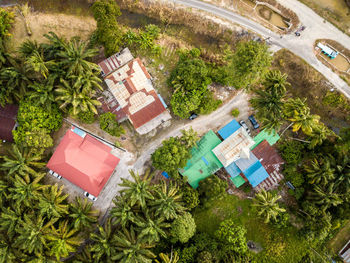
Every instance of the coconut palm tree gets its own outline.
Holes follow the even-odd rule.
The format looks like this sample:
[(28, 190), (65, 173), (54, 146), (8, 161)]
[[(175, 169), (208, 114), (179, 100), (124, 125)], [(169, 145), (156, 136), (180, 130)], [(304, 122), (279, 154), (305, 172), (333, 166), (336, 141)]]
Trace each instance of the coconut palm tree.
[(15, 240), (14, 245), (30, 253), (34, 253), (37, 257), (38, 256), (42, 255), (44, 250), (47, 245), (47, 240), (48, 234), (52, 231), (51, 227), (58, 219), (51, 219), (49, 222), (45, 223), (45, 219), (40, 215), (36, 217), (32, 214), (24, 214), (24, 219), (21, 223), (21, 226), (17, 230), (18, 236)]
[(37, 153), (31, 149), (22, 147), (19, 147), (15, 144), (12, 145), (12, 150), (9, 151), (7, 156), (1, 156), (4, 162), (0, 164), (0, 170), (6, 171), (10, 175), (17, 173), (20, 175), (25, 176), (26, 174), (30, 174), (34, 176), (37, 174), (34, 168), (43, 168), (45, 165), (45, 163), (40, 161), (42, 157)]
[(99, 89), (99, 90), (103, 90), (103, 89), (100, 84), (102, 80), (98, 77), (96, 73), (92, 72), (87, 72), (86, 74), (77, 76), (73, 75), (69, 77), (70, 81), (72, 84), (72, 88), (80, 92), (91, 92), (91, 91)]
[(96, 223), (97, 221), (98, 216), (99, 212), (96, 210), (92, 210), (92, 206), (93, 204), (85, 199), (82, 202), (82, 198), (76, 197), (75, 202), (70, 204), (69, 207), (69, 217), (71, 217), (74, 221), (73, 220), (73, 225), (75, 229), (82, 229), (91, 227), (91, 225)]
[(3, 205), (5, 202), (5, 201), (8, 197), (8, 190), (7, 192), (8, 187), (7, 183), (5, 181), (1, 180), (0, 181), (0, 207), (3, 207)]
[(185, 129), (181, 130), (182, 135), (180, 138), (180, 140), (184, 143), (186, 147), (190, 149), (191, 148), (195, 146), (197, 146), (197, 142), (199, 141), (200, 137), (199, 137), (197, 132), (192, 129), (194, 128), (190, 127), (190, 129)]
[(175, 219), (178, 215), (183, 213), (186, 210), (182, 202), (182, 196), (179, 192), (179, 188), (171, 183), (170, 182), (168, 186), (163, 180), (160, 185), (155, 192), (155, 199), (151, 203), (152, 209), (155, 213), (155, 217), (163, 217), (168, 220)]
[(98, 65), (89, 61), (93, 57), (98, 53), (98, 49), (89, 49), (86, 42), (81, 42), (79, 38), (74, 38), (62, 47), (64, 47), (63, 51), (59, 52), (58, 55), (61, 60), (61, 65), (67, 72), (66, 76), (74, 75), (79, 76), (95, 70), (95, 71), (99, 71)]
[(287, 80), (287, 75), (282, 73), (278, 70), (270, 70), (265, 76), (265, 78), (262, 84), (265, 88), (265, 91), (269, 92), (271, 91), (278, 94), (282, 97), (286, 92), (286, 87), (291, 85), (290, 84)]
[(297, 132), (301, 129), (302, 130), (304, 134), (309, 135), (313, 135), (312, 134), (314, 127), (318, 124), (320, 117), (321, 116), (316, 115), (312, 115), (310, 112), (310, 108), (305, 104), (305, 100), (301, 100), (300, 98), (295, 98), (297, 99), (288, 99), (284, 106), (284, 113), (287, 119), (288, 120), (292, 122), (293, 124), (292, 123), (293, 132)]
[(77, 229), (70, 229), (69, 225), (68, 220), (58, 222), (60, 226), (56, 229), (51, 226), (52, 232), (47, 235), (47, 240), (49, 240), (48, 247), (50, 248), (49, 253), (50, 256), (54, 255), (58, 262), (62, 257), (67, 257), (70, 253), (75, 252), (77, 248), (83, 241), (82, 239), (76, 236)]
[(24, 68), (16, 66), (12, 66), (14, 67), (9, 67), (1, 69), (0, 72), (0, 83), (1, 81), (3, 86), (4, 84), (8, 90), (12, 91), (8, 94), (11, 96), (15, 99), (19, 101), (27, 92), (27, 87), (31, 82), (29, 78), (28, 79), (27, 74), (24, 70)]
[(68, 106), (73, 108), (73, 115), (77, 115), (80, 112), (85, 112), (89, 111), (93, 112), (97, 114), (96, 106), (100, 106), (102, 104), (97, 100), (93, 99), (95, 91), (85, 91), (81, 92), (71, 87), (69, 83), (61, 78), (61, 83), (55, 91), (58, 95), (56, 98), (61, 109), (67, 108)]
[(12, 238), (16, 235), (16, 230), (20, 225), (22, 218), (22, 216), (23, 212), (21, 208), (15, 205), (14, 205), (6, 207), (2, 207), (2, 211), (0, 217), (0, 230), (7, 234), (8, 237)]
[(271, 218), (275, 220), (278, 215), (286, 211), (285, 209), (280, 207), (278, 203), (278, 200), (282, 198), (281, 197), (280, 195), (274, 195), (264, 190), (255, 195), (254, 202), (253, 206), (257, 207), (258, 211), (258, 214), (264, 218), (265, 218), (265, 223), (266, 223), (270, 222)]
[(58, 60), (59, 56), (58, 55), (59, 53), (64, 51), (67, 44), (67, 40), (66, 39), (62, 37), (58, 37), (54, 32), (50, 31), (48, 34), (44, 34), (44, 38), (48, 39), (49, 43), (44, 43), (40, 44), (40, 45), (44, 52), (44, 57), (48, 59), (49, 60)]
[(333, 206), (337, 206), (343, 203), (343, 200), (339, 194), (335, 192), (335, 184), (333, 183), (329, 183), (326, 187), (322, 188), (316, 185), (314, 187), (313, 191), (309, 193), (308, 199), (316, 204), (320, 205), (323, 211)]
[(156, 256), (148, 249), (154, 247), (143, 242), (143, 240), (138, 237), (135, 232), (132, 225), (130, 229), (131, 230), (123, 229), (123, 231), (119, 231), (115, 237), (116, 256), (111, 259), (115, 260), (121, 263), (140, 263), (138, 262), (147, 263), (151, 263), (153, 258)]
[(316, 159), (312, 160), (309, 164), (305, 165), (304, 168), (307, 173), (307, 175), (310, 179), (309, 183), (313, 184), (315, 183), (324, 186), (328, 185), (327, 184), (335, 179), (335, 170), (332, 166), (331, 164), (331, 160), (327, 158), (323, 158), (319, 161)]
[(21, 250), (16, 247), (15, 246), (13, 240), (7, 237), (4, 233), (0, 232), (0, 263), (10, 263), (27, 262), (29, 261), (26, 261), (26, 256)]
[(314, 126), (313, 129), (312, 133), (310, 137), (311, 139), (309, 147), (312, 149), (316, 147), (317, 145), (321, 145), (322, 144), (324, 140), (326, 140), (329, 136), (334, 135), (334, 133), (324, 125), (320, 123), (319, 124)]
[(52, 84), (45, 82), (47, 83), (41, 83), (35, 82), (28, 87), (32, 89), (28, 92), (28, 98), (32, 101), (34, 105), (41, 105), (45, 107), (46, 107), (46, 109), (50, 111), (52, 107), (52, 106), (55, 102), (54, 90), (54, 86)]
[(137, 227), (136, 229), (138, 233), (138, 238), (148, 244), (154, 244), (154, 243), (159, 241), (161, 237), (166, 238), (167, 236), (165, 229), (170, 227), (170, 223), (164, 222), (164, 217), (159, 217), (151, 216), (146, 212), (144, 216), (145, 217), (139, 217), (137, 221), (136, 222)]
[(43, 191), (49, 187), (48, 185), (42, 185), (40, 182), (44, 176), (44, 174), (38, 174), (33, 180), (28, 176), (20, 177), (22, 176), (16, 175), (12, 179), (13, 183), (13, 187), (9, 188), (9, 198), (15, 202), (16, 206), (21, 207), (23, 204), (27, 207), (32, 207), (34, 202), (42, 199), (42, 195)]
[(54, 218), (56, 217), (58, 218), (65, 214), (68, 214), (68, 205), (65, 201), (68, 196), (68, 194), (62, 194), (63, 188), (63, 186), (60, 187), (56, 184), (43, 189), (43, 197), (39, 199), (38, 209), (40, 210), (40, 214), (45, 216), (50, 219), (50, 218)]
[(115, 262), (111, 259), (116, 255), (116, 251), (115, 242), (117, 236), (112, 232), (111, 221), (109, 218), (103, 227), (101, 226), (98, 227), (98, 232), (96, 233), (92, 233), (91, 232), (90, 237), (94, 242), (91, 247), (91, 252), (93, 252), (93, 256), (94, 262), (105, 262), (110, 263)]
[(337, 177), (335, 186), (338, 190), (338, 187), (342, 193), (349, 193), (350, 185), (350, 158), (345, 154), (339, 154), (339, 155), (336, 166), (336, 172), (339, 176)]
[(42, 78), (46, 79), (49, 73), (49, 69), (56, 63), (52, 60), (48, 61), (45, 61), (45, 59), (42, 53), (40, 53), (36, 50), (34, 50), (31, 56), (27, 58), (26, 59), (25, 64), (25, 68), (27, 72), (31, 72), (38, 73)]
[(147, 201), (153, 200), (155, 198), (152, 194), (151, 187), (149, 183), (151, 178), (150, 175), (150, 171), (148, 170), (142, 179), (138, 174), (135, 174), (133, 170), (128, 171), (132, 177), (134, 181), (129, 180), (129, 179), (122, 178), (122, 182), (119, 186), (124, 187), (120, 192), (123, 196), (125, 201), (127, 199), (131, 206), (133, 206), (136, 204), (140, 206), (141, 208), (145, 208), (146, 206)]
[(127, 227), (131, 223), (135, 223), (137, 219), (136, 220), (135, 214), (135, 210), (130, 204), (128, 200), (121, 196), (116, 196), (113, 202), (116, 206), (111, 209), (110, 214), (113, 220), (113, 224), (118, 225), (120, 224), (123, 228)]
[(25, 41), (21, 43), (20, 48), (19, 46), (18, 51), (19, 53), (21, 58), (25, 59), (33, 55), (34, 52), (37, 51), (41, 52), (42, 50), (41, 46), (38, 44), (36, 40), (26, 39)]

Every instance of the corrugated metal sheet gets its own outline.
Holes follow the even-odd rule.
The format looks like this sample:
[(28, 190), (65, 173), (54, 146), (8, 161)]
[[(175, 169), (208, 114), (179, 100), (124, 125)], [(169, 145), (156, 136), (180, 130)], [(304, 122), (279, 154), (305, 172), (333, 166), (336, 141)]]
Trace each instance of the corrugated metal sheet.
[(254, 137), (255, 144), (250, 148), (252, 150), (257, 146), (263, 141), (266, 140), (270, 145), (274, 145), (280, 138), (280, 137), (276, 131), (268, 132), (265, 128), (264, 130), (260, 132), (257, 136)]
[(267, 178), (269, 177), (269, 175), (264, 168), (260, 162), (258, 161), (243, 172), (243, 173), (248, 180), (250, 184), (251, 184), (253, 188), (257, 186)]
[(108, 75), (127, 63), (133, 59), (133, 57), (129, 49), (125, 48), (120, 52), (115, 54), (104, 60), (98, 64), (101, 70), (101, 73), (103, 77), (108, 76)]
[(225, 140), (226, 139), (235, 132), (241, 127), (239, 123), (235, 120), (233, 120), (227, 124), (222, 128), (218, 131), (219, 135)]
[(229, 175), (233, 178), (237, 176), (241, 173), (241, 171), (237, 165), (236, 165), (234, 161), (233, 163), (226, 167), (225, 168), (225, 169)]
[(255, 164), (258, 160), (259, 161), (255, 155), (251, 152), (250, 153), (250, 158), (241, 158), (236, 161), (235, 162), (235, 163), (240, 170), (243, 171), (247, 169), (251, 166)]

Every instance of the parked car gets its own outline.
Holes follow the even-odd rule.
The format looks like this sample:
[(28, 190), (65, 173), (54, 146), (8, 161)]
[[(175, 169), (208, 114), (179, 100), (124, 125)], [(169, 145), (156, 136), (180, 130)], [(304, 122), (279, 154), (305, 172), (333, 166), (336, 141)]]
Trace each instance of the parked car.
[(198, 115), (194, 113), (188, 118), (191, 120), (193, 120), (197, 118), (198, 116)]
[(51, 170), (49, 170), (49, 174), (57, 178), (58, 179), (62, 179), (62, 176), (61, 176), (53, 171)]
[(89, 192), (84, 192), (84, 196), (85, 196), (92, 200), (92, 201), (96, 201), (97, 199), (97, 197), (93, 196), (94, 195), (87, 193)]
[(256, 120), (254, 116), (255, 115), (250, 115), (248, 118), (253, 126), (255, 128), (253, 129), (257, 129), (261, 126), (259, 124)]
[(251, 135), (251, 132), (246, 123), (242, 120), (238, 122), (240, 123), (239, 124), (246, 130), (249, 135)]

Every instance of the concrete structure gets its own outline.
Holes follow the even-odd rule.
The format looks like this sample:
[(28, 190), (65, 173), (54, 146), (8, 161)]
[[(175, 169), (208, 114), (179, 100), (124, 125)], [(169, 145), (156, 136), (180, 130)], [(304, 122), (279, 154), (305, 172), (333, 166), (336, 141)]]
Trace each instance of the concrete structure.
[(131, 57), (128, 52), (121, 51), (124, 57), (120, 58), (121, 55), (116, 54), (109, 58), (99, 64), (105, 77), (105, 81), (109, 89), (110, 93), (115, 99), (115, 101), (105, 94), (105, 103), (100, 99), (104, 107), (110, 112), (114, 112), (119, 120), (125, 119), (126, 116), (133, 125), (136, 130), (139, 134), (146, 134), (171, 118), (171, 117), (165, 106), (164, 102), (156, 92), (153, 87), (150, 75), (139, 58), (133, 59), (123, 65), (122, 64)]
[(339, 252), (339, 256), (343, 259), (345, 263), (350, 263), (350, 239), (346, 244)]
[(83, 131), (73, 126), (67, 131), (48, 163), (47, 167), (51, 170), (79, 187), (90, 194), (96, 197), (98, 196), (112, 174), (120, 159), (110, 153), (113, 149), (102, 142), (87, 134)]
[(17, 114), (18, 110), (18, 105), (8, 104), (4, 106), (6, 107), (0, 107), (0, 139), (8, 141), (13, 142), (13, 137), (12, 130), (15, 129), (16, 125)]

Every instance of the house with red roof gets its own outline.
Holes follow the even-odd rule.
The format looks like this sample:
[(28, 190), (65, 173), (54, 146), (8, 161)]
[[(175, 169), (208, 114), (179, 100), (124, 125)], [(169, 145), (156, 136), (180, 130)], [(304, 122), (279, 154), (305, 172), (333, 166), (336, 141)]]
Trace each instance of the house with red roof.
[(8, 104), (3, 107), (0, 106), (0, 139), (7, 141), (13, 142), (13, 137), (12, 130), (15, 129), (18, 109), (18, 105), (10, 104)]
[(111, 153), (112, 148), (92, 136), (73, 126), (72, 128), (67, 131), (48, 163), (47, 166), (50, 170), (60, 176), (61, 176), (95, 197), (97, 197), (113, 173), (120, 160)]
[[(109, 89), (108, 93), (112, 95), (107, 98), (108, 103), (102, 103), (122, 121), (126, 116), (139, 134), (146, 134), (171, 118), (166, 105), (161, 97), (155, 90), (151, 80), (152, 78), (139, 58), (134, 59), (123, 50), (118, 57), (118, 53), (100, 63), (99, 64), (102, 74)], [(128, 63), (124, 61), (129, 60)]]

